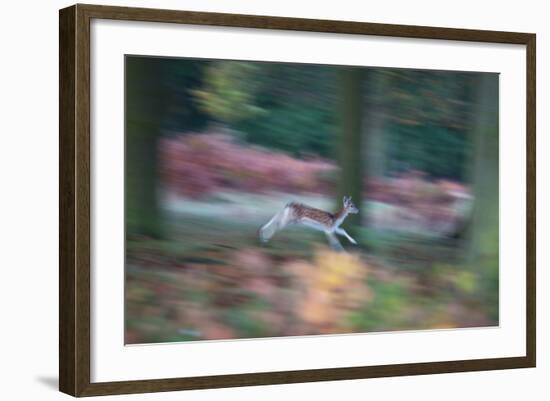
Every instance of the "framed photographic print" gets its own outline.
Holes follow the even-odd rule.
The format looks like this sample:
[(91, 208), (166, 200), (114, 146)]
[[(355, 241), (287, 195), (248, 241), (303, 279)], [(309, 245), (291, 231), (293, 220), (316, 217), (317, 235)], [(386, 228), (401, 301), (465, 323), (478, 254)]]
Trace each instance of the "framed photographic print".
[(535, 34), (86, 5), (77, 5), (60, 10), (60, 391), (76, 396), (85, 396), (530, 367), (535, 367)]

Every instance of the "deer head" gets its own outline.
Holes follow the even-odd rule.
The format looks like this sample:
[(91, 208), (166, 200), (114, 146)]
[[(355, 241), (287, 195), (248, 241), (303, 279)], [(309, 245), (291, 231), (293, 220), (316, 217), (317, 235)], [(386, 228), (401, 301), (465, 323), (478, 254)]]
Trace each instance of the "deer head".
[(359, 212), (358, 208), (354, 205), (351, 199), (351, 196), (348, 197), (346, 196), (343, 197), (343, 202), (344, 208), (346, 212), (352, 214), (356, 214)]

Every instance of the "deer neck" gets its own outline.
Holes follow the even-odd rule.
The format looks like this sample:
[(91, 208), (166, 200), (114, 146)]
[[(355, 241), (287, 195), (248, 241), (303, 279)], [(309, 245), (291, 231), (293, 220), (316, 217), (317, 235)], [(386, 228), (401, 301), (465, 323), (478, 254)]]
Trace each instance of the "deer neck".
[(334, 228), (338, 228), (343, 222), (349, 213), (346, 209), (342, 209), (337, 213), (335, 215), (333, 226)]

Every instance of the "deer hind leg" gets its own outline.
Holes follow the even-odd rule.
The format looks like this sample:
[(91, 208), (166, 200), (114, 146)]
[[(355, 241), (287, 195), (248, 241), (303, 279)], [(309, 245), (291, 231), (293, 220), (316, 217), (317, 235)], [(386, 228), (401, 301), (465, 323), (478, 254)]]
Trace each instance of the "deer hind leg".
[(325, 232), (327, 238), (332, 249), (339, 252), (345, 252), (345, 250), (337, 238), (334, 234), (329, 232)]
[(276, 214), (264, 225), (260, 228), (259, 233), (260, 238), (262, 242), (266, 242), (270, 240), (276, 232), (281, 230), (285, 228), (291, 221), (290, 214), (290, 210), (288, 206), (281, 211)]

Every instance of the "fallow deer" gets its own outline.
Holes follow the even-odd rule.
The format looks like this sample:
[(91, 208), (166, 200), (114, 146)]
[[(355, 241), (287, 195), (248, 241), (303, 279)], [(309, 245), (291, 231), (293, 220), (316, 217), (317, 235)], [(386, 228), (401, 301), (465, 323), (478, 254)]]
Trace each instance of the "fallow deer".
[(344, 236), (353, 244), (357, 244), (355, 240), (343, 229), (340, 226), (349, 214), (355, 214), (359, 211), (353, 203), (350, 197), (343, 196), (343, 208), (336, 213), (332, 213), (311, 207), (300, 203), (292, 202), (288, 203), (285, 208), (273, 216), (270, 221), (261, 227), (259, 231), (260, 238), (263, 242), (267, 242), (273, 237), (276, 232), (280, 231), (289, 225), (299, 224), (324, 232), (328, 240), (331, 247), (336, 250), (344, 250), (336, 236), (336, 234)]

